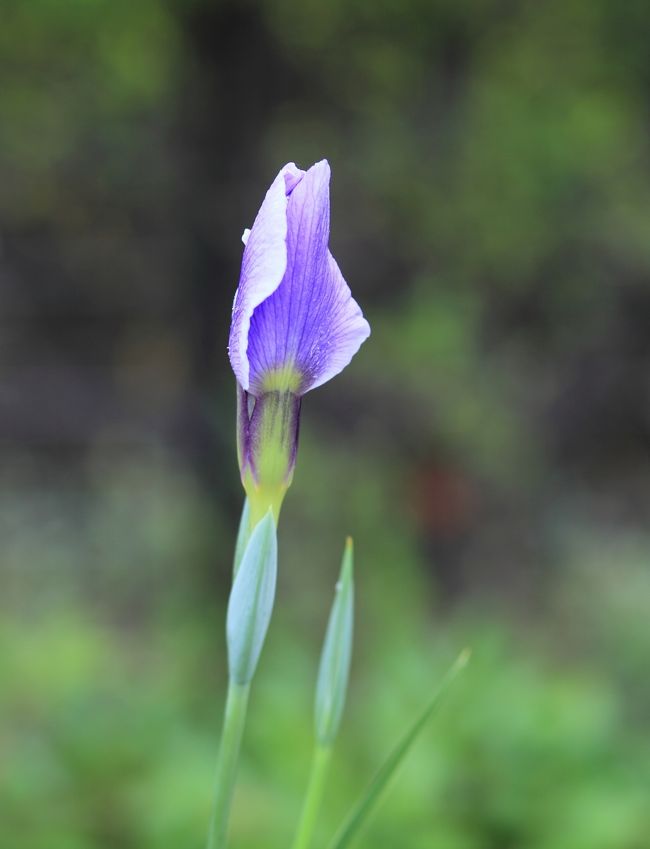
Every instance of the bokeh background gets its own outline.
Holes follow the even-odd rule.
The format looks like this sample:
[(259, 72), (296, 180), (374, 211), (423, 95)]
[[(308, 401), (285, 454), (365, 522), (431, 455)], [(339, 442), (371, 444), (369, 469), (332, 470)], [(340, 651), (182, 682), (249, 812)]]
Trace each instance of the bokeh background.
[(226, 356), (229, 316), (242, 250), (240, 240), (278, 168), (291, 159), (304, 167), (325, 156), (332, 164), (332, 248), (374, 331), (346, 373), (305, 399), (298, 470), (282, 515), (279, 598), (253, 695), (232, 831), (233, 848), (288, 846), (309, 767), (314, 674), (345, 533), (356, 539), (358, 608), (351, 692), (318, 840), (320, 847), (461, 647), (472, 646), (473, 662), (404, 768), (359, 849), (645, 849), (650, 841), (650, 51), (650, 6), (643, 0), (262, 0), (1, 0), (0, 51), (0, 848), (8, 849), (168, 849), (204, 845), (226, 676), (222, 625), (241, 499), (234, 440), (234, 384)]

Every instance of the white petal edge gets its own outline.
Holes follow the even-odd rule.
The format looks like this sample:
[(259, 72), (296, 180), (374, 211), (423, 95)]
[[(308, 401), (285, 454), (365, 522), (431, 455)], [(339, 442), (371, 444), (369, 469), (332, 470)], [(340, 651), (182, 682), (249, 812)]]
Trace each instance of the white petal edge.
[(248, 390), (250, 372), (247, 352), (250, 323), (254, 310), (276, 290), (284, 277), (287, 261), (286, 239), (287, 235), (287, 198), (285, 174), (294, 180), (301, 178), (305, 174), (292, 163), (288, 163), (280, 171), (267, 192), (253, 225), (248, 234), (244, 230), (245, 244), (239, 285), (235, 294), (228, 350), (232, 367), (238, 381), (244, 390)]

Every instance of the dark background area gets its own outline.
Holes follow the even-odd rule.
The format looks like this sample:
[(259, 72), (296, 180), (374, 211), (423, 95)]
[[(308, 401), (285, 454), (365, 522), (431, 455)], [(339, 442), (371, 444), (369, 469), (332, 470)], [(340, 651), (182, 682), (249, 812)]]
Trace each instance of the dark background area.
[(233, 827), (233, 846), (287, 846), (308, 767), (312, 689), (318, 653), (345, 534), (356, 536), (358, 625), (349, 708), (322, 827), (326, 837), (460, 647), (472, 645), (474, 663), (401, 778), (362, 846), (426, 849), (643, 849), (648, 843), (650, 592), (650, 7), (642, 1), (406, 0), (398, 2), (167, 0), (4, 0), (0, 5), (0, 657), (2, 726), (0, 733), (0, 845), (3, 849), (201, 846), (206, 827), (225, 676), (222, 624), (242, 495), (235, 456), (234, 383), (225, 350), (242, 249), (240, 240), (278, 169), (291, 159), (304, 168), (326, 156), (332, 167), (332, 250), (374, 330), (346, 373), (304, 399), (300, 456), (280, 526), (281, 576), (276, 613), (256, 688)]

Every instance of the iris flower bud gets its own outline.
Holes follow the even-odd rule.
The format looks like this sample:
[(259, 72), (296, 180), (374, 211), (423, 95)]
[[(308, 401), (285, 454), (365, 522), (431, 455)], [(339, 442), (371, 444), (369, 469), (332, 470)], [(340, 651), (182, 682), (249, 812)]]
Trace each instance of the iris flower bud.
[(268, 191), (252, 227), (242, 235), (245, 246), (239, 284), (234, 300), (228, 352), (238, 385), (238, 452), (242, 480), (251, 508), (251, 528), (271, 508), (277, 522), (281, 503), (292, 479), (297, 452), (301, 398), (308, 391), (324, 384), (347, 366), (371, 330), (329, 250), (329, 166), (325, 159), (303, 172), (291, 162), (282, 169)]
[(352, 538), (347, 538), (339, 580), (336, 586), (336, 593), (329, 619), (321, 657), (316, 691), (315, 708), (315, 723), (317, 742), (324, 747), (331, 746), (338, 732), (343, 711), (348, 684), (353, 638), (354, 598), (353, 575), (353, 547)]

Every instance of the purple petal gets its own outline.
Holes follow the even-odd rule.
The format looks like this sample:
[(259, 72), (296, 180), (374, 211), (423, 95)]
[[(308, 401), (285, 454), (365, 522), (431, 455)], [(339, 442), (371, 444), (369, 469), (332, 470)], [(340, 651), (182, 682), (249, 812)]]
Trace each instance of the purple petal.
[(246, 236), (246, 246), (244, 252), (239, 286), (235, 295), (229, 342), (229, 353), (231, 364), (240, 385), (247, 390), (249, 386), (249, 362), (247, 354), (250, 321), (255, 309), (278, 288), (283, 278), (287, 263), (287, 215), (288, 193), (300, 182), (304, 173), (290, 162), (280, 172), (269, 189), (251, 229)]
[[(370, 329), (328, 248), (329, 236), (329, 188), (330, 170), (327, 162), (323, 161), (313, 166), (293, 188), (287, 202), (286, 265), (282, 279), (253, 309), (248, 336), (249, 389), (255, 395), (260, 395), (272, 388), (283, 388), (268, 382), (280, 373), (288, 382), (286, 388), (302, 394), (328, 381), (346, 366), (370, 333)], [(253, 240), (254, 227), (246, 250)]]
[[(320, 315), (313, 314), (312, 326), (310, 334), (305, 333), (298, 356), (307, 379), (307, 385), (304, 391), (318, 387), (328, 381), (339, 373), (347, 366), (362, 344), (370, 336), (370, 327), (356, 301), (352, 298), (350, 290), (342, 275), (334, 258), (328, 250), (328, 273), (325, 290), (321, 292)], [(304, 342), (311, 335), (311, 344), (309, 348)]]

